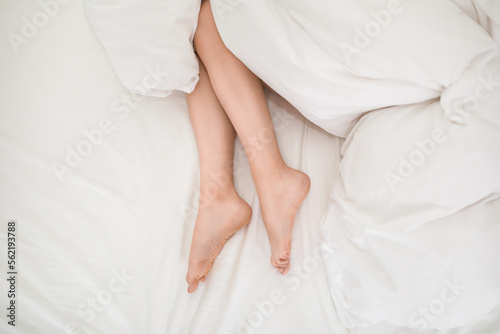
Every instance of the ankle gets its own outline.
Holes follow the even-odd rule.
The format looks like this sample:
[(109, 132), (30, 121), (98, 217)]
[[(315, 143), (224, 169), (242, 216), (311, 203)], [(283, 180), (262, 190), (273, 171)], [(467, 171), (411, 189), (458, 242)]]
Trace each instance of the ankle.
[(233, 185), (232, 186), (220, 187), (214, 184), (210, 184), (200, 188), (200, 207), (202, 203), (207, 204), (220, 203), (228, 200), (229, 199), (233, 198), (238, 195)]
[(259, 177), (266, 178), (272, 178), (274, 179), (281, 176), (285, 173), (292, 169), (282, 160), (276, 162), (272, 164), (268, 164), (263, 168), (259, 170), (257, 170), (257, 176)]
[(267, 180), (272, 179), (279, 175), (285, 171), (289, 168), (282, 159), (277, 159), (273, 161), (266, 161), (266, 163), (260, 162), (255, 164), (251, 166), (252, 174), (254, 179), (257, 183), (261, 180)]

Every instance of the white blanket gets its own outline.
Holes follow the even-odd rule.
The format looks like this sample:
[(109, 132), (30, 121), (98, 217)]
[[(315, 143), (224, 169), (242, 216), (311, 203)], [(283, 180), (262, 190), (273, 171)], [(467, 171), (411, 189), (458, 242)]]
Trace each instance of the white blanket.
[(326, 260), (332, 297), (346, 326), (351, 327), (385, 321), (412, 328), (449, 328), (463, 325), (492, 310), (500, 299), (500, 229), (498, 223), (500, 212), (500, 113), (500, 67), (498, 46), (491, 37), (498, 38), (499, 9), (496, 1), (459, 1), (462, 9), (450, 1), (369, 1), (365, 0), (341, 1), (322, 0), (311, 3), (303, 0), (285, 1), (248, 1), (232, 2), (213, 0), (212, 7), (221, 36), (231, 51), (310, 120), (331, 133), (348, 137), (344, 146), (339, 179), (332, 190), (329, 210), (322, 220), (323, 239), (336, 245), (334, 255)]
[[(292, 166), (304, 170), (312, 179), (311, 192), (298, 213), (293, 233), (292, 271), (282, 278), (269, 263), (270, 250), (249, 168), (239, 143), (236, 158), (238, 191), (252, 206), (255, 216), (249, 225), (230, 239), (216, 261), (207, 281), (193, 295), (187, 294), (185, 276), (196, 207), (199, 168), (195, 143), (183, 95), (175, 93), (166, 98), (146, 98), (139, 102), (120, 83), (99, 40), (85, 19), (82, 1), (60, 1), (56, 13), (15, 51), (6, 37), (0, 40), (0, 264), (5, 275), (7, 224), (12, 218), (18, 222), (17, 327), (7, 325), (8, 286), (4, 275), (0, 283), (0, 333), (15, 334), (99, 334), (103, 333), (144, 334), (266, 333), (289, 334), (317, 333), (324, 334), (487, 334), (500, 332), (500, 308), (469, 325), (457, 329), (432, 331), (411, 330), (383, 322), (365, 327), (347, 329), (339, 319), (338, 310), (329, 293), (328, 280), (321, 254), (320, 221), (329, 206), (328, 196), (339, 173), (340, 147), (344, 140), (326, 133), (303, 118), (294, 108), (274, 94), (267, 95), (284, 159)], [(44, 11), (38, 1), (0, 1), (0, 35), (17, 34), (23, 38), (23, 26)], [(72, 173), (64, 173), (61, 181), (53, 166), (55, 162), (69, 167)], [(79, 161), (71, 150), (83, 152), (92, 151)], [(336, 247), (333, 241), (325, 250), (330, 257)], [(101, 141), (95, 129), (107, 131)], [(89, 147), (89, 135), (96, 144)]]
[[(497, 52), (496, 47), (487, 33), (465, 15), (449, 1), (374, 1), (358, 0), (349, 2), (324, 0), (315, 2), (313, 7), (305, 0), (285, 1), (239, 1), (213, 0), (212, 5), (217, 26), (227, 47), (260, 77), (309, 119), (331, 133), (346, 137), (358, 118), (365, 112), (383, 107), (416, 103), (439, 97), (444, 89), (456, 81), (473, 60), (481, 55), (490, 55)], [(457, 37), (464, 42), (457, 43)]]

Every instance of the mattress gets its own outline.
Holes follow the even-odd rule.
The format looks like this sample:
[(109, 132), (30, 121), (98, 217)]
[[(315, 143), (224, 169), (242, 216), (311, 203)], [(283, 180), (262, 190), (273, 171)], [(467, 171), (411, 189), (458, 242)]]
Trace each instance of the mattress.
[[(255, 215), (249, 225), (230, 238), (216, 261), (208, 278), (194, 294), (188, 294), (185, 279), (187, 261), (196, 212), (199, 166), (196, 146), (183, 94), (174, 94), (166, 98), (144, 98), (130, 94), (119, 82), (103, 48), (85, 20), (82, 1), (60, 2), (56, 12), (25, 37), (28, 24), (43, 17), (40, 2), (0, 2), (0, 27), (3, 37), (13, 33), (25, 38), (16, 45), (10, 37), (0, 40), (0, 217), (1, 267), (7, 277), (0, 285), (2, 316), (0, 332), (5, 333), (272, 333), (407, 334), (422, 333), (443, 334), (500, 333), (500, 308), (464, 327), (446, 331), (405, 329), (385, 323), (349, 329), (343, 326), (331, 297), (322, 253), (328, 251), (320, 237), (320, 222), (329, 205), (329, 194), (338, 175), (343, 140), (327, 133), (308, 121), (278, 95), (268, 92), (267, 96), (281, 151), (287, 164), (308, 173), (312, 181), (311, 192), (299, 211), (293, 231), (292, 270), (286, 277), (279, 275), (269, 262), (270, 250), (249, 168), (240, 143), (236, 143), (235, 171), (237, 190), (252, 207)], [(9, 248), (15, 250), (14, 267), (8, 268)]]

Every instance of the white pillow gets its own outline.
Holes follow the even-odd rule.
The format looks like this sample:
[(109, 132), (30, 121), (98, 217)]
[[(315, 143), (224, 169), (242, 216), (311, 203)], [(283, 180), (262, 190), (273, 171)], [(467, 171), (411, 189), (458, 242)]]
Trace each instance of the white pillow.
[(164, 97), (177, 90), (189, 93), (193, 90), (198, 80), (198, 62), (192, 44), (193, 37), (197, 24), (201, 0), (184, 0), (180, 1), (158, 0), (150, 1), (128, 0), (85, 0), (85, 8), (88, 21), (94, 29), (105, 48), (112, 64), (119, 78), (126, 87), (133, 92), (151, 96)]

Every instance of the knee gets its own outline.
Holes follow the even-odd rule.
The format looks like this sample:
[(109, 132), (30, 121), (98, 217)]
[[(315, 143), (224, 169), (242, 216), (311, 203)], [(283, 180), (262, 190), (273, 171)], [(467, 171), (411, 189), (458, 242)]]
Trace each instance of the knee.
[(198, 25), (194, 37), (194, 44), (195, 48), (199, 54), (204, 52), (205, 49), (210, 48), (214, 48), (220, 40), (220, 38), (213, 16), (210, 4), (210, 1), (204, 1), (201, 5), (198, 21)]
[(205, 1), (201, 3), (201, 6), (199, 14), (198, 22), (194, 38), (195, 42), (199, 42), (204, 38), (202, 38), (207, 32), (211, 24), (212, 15), (209, 1)]

